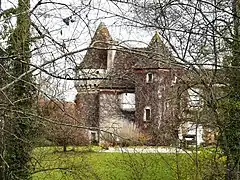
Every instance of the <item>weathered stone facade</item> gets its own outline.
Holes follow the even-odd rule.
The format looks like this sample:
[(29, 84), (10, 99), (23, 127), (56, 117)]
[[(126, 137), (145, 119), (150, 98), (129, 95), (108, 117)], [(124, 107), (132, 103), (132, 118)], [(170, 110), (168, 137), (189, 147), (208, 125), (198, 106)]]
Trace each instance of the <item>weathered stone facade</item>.
[[(179, 124), (177, 116), (177, 111), (176, 94), (173, 94), (175, 86), (177, 82), (177, 78), (181, 72), (181, 69), (176, 69), (166, 68), (162, 69), (158, 68), (159, 69), (136, 69), (136, 84), (135, 88), (136, 98), (136, 114), (135, 112), (137, 122), (139, 125), (139, 127), (143, 127), (144, 130), (154, 135), (154, 144), (159, 143), (164, 144), (168, 143), (176, 137), (176, 132), (178, 128)], [(146, 109), (150, 109), (151, 119), (147, 120), (144, 113)], [(147, 76), (152, 73), (152, 82), (147, 82)]]

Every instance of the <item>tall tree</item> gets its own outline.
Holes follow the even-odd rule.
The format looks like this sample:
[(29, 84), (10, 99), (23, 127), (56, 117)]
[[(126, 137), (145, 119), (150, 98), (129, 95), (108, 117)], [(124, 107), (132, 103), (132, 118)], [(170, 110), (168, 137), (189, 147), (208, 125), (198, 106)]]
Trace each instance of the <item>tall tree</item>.
[(226, 117), (226, 122), (225, 126), (223, 130), (223, 137), (222, 139), (223, 147), (227, 156), (227, 166), (226, 179), (228, 180), (235, 179), (239, 179), (239, 175), (240, 153), (240, 143), (239, 139), (240, 133), (240, 111), (239, 107), (240, 101), (240, 0), (233, 0), (232, 3), (233, 25), (233, 33), (232, 52), (229, 75), (229, 81), (230, 93), (229, 100), (231, 105), (225, 115)]
[(4, 113), (6, 117), (4, 120), (4, 128), (2, 132), (4, 138), (3, 143), (5, 147), (3, 156), (4, 164), (4, 168), (2, 168), (2, 179), (10, 180), (15, 179), (29, 179), (29, 165), (30, 155), (32, 148), (32, 140), (34, 136), (35, 119), (30, 115), (33, 109), (35, 99), (34, 98), (34, 88), (32, 78), (30, 71), (30, 59), (31, 55), (30, 50), (30, 17), (29, 13), (30, 5), (30, 0), (18, 0), (18, 7), (12, 11), (16, 15), (17, 19), (16, 26), (11, 33), (8, 39), (4, 62), (5, 61), (4, 67), (6, 73), (7, 85), (6, 92), (5, 94), (9, 102), (6, 104)]

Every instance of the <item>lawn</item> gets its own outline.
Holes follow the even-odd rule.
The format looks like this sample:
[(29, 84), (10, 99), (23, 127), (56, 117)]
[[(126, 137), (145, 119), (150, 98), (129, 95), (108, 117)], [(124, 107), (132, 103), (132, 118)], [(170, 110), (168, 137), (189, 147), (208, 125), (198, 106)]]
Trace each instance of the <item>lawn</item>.
[[(144, 154), (116, 153), (112, 153), (94, 152), (94, 149), (90, 149), (78, 148), (74, 151), (70, 151), (65, 153), (60, 151), (60, 149), (51, 147), (44, 147), (40, 148), (36, 148), (33, 153), (33, 159), (32, 164), (34, 168), (33, 180), (79, 180), (84, 179), (89, 180), (93, 179), (108, 180), (129, 180), (133, 179), (152, 180), (167, 180), (176, 179), (176, 156), (173, 154)], [(186, 161), (186, 155), (179, 155), (184, 157)]]

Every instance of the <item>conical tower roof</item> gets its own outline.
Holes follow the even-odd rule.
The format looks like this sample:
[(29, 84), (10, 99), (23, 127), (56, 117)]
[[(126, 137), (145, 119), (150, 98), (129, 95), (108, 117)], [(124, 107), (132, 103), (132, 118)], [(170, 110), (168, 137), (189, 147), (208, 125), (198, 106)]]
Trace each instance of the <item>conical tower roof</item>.
[(94, 36), (93, 36), (91, 44), (95, 43), (93, 42), (101, 41), (107, 43), (107, 42), (112, 40), (112, 38), (107, 27), (106, 26), (103, 22), (101, 22), (98, 27), (96, 31), (95, 32)]
[(164, 45), (162, 41), (158, 32), (155, 32), (155, 33), (150, 42), (148, 46), (148, 48), (155, 47), (163, 46)]
[(98, 27), (91, 41), (91, 43), (87, 52), (81, 64), (80, 63), (80, 68), (93, 69), (106, 69), (107, 67), (107, 49), (109, 46), (109, 44), (112, 40), (112, 38), (107, 28), (104, 23), (101, 22)]
[(160, 37), (159, 33), (157, 32), (155, 32), (155, 33), (146, 49), (146, 58), (140, 60), (140, 61), (136, 63), (135, 68), (169, 68), (171, 67), (171, 63), (173, 60), (173, 58), (170, 51), (169, 50), (163, 42)]
[(148, 46), (148, 50), (150, 53), (150, 54), (152, 53), (151, 57), (152, 56), (154, 55), (155, 58), (159, 58), (158, 60), (162, 61), (161, 60), (161, 59), (165, 61), (167, 62), (165, 63), (169, 63), (166, 61), (170, 61), (172, 57), (171, 53), (167, 47), (163, 42), (160, 37), (159, 33), (157, 32), (156, 31)]

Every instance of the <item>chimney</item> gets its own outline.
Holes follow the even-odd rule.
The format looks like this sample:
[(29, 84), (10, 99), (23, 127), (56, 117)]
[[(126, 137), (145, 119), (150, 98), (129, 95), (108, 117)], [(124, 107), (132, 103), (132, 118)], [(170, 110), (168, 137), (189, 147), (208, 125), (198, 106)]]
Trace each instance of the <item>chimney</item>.
[(107, 71), (111, 71), (113, 69), (114, 65), (114, 62), (116, 51), (117, 46), (116, 48), (116, 42), (112, 42), (109, 46), (109, 48), (107, 52)]

